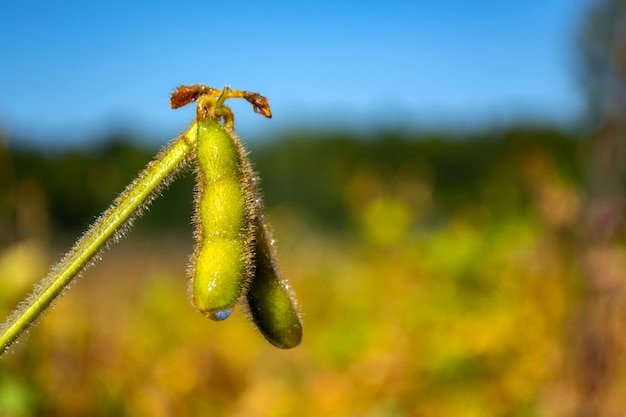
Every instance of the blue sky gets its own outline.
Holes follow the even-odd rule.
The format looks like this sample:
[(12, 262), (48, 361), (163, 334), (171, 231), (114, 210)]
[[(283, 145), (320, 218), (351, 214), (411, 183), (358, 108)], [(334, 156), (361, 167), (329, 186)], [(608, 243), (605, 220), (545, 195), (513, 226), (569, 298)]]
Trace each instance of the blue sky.
[(583, 107), (576, 85), (574, 40), (584, 12), (592, 0), (459, 0), (274, 2), (270, 1), (87, 2), (79, 1), (52, 2), (5, 0), (0, 2), (0, 129), (10, 136), (26, 138), (50, 146), (52, 141), (75, 144), (111, 130), (126, 128), (163, 143), (183, 128), (194, 115), (191, 107), (174, 111), (168, 108), (168, 96), (176, 85), (201, 83), (257, 91), (269, 97), (275, 117), (270, 121), (253, 114), (245, 103), (235, 104), (238, 131), (245, 137), (264, 137), (290, 129), (330, 125), (362, 128), (401, 126), (467, 126), (504, 123), (520, 118), (563, 123), (576, 119)]

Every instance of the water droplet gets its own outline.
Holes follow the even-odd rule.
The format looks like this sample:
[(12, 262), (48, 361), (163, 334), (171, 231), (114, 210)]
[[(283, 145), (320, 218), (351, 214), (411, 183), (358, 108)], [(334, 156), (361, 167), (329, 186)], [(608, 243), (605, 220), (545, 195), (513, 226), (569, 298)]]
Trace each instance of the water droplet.
[(233, 311), (234, 307), (231, 307), (227, 308), (208, 313), (209, 318), (216, 321), (220, 321), (224, 320), (230, 316)]

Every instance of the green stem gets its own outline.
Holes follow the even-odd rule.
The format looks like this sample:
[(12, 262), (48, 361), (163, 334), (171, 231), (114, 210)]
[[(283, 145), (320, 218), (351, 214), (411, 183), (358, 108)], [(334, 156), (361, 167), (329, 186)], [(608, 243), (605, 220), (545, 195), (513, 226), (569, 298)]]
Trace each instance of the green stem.
[(141, 214), (141, 212), (184, 164), (195, 145), (196, 137), (196, 124), (194, 123), (188, 131), (176, 139), (151, 162), (77, 242), (73, 247), (27, 299), (20, 303), (18, 307), (0, 328), (0, 354), (4, 353), (8, 348), (46, 309), (91, 262), (98, 253), (107, 243), (116, 241), (130, 224), (135, 216)]

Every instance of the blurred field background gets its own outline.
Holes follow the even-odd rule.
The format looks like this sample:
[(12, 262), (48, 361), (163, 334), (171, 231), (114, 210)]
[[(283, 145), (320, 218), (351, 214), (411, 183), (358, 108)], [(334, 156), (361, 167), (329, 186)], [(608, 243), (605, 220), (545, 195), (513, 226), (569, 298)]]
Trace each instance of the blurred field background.
[[(622, 2), (605, 0), (589, 10), (580, 30), (581, 78), (587, 109), (573, 124), (557, 126), (523, 121), (472, 129), (352, 128), (324, 125), (283, 131), (271, 140), (250, 142), (250, 155), (261, 178), (269, 217), (277, 241), (281, 268), (298, 295), (304, 322), (303, 344), (286, 352), (268, 345), (239, 308), (228, 320), (216, 324), (197, 313), (187, 299), (185, 270), (192, 247), (191, 209), (194, 177), (188, 171), (162, 194), (126, 237), (103, 255), (25, 338), (0, 360), (0, 416), (532, 416), (621, 416), (626, 411), (625, 312), (624, 282), (626, 267), (623, 220), (625, 115), (623, 22), (626, 15)], [(54, 148), (38, 145), (18, 145), (9, 132), (0, 134), (0, 315), (5, 317), (158, 150), (158, 145), (124, 132), (82, 139), (93, 146)]]
[[(219, 324), (198, 315), (187, 300), (184, 271), (192, 246), (189, 223), (192, 188), (191, 175), (173, 185), (138, 224), (133, 232), (104, 256), (25, 340), (3, 360), (0, 396), (5, 412), (24, 415), (138, 415), (532, 415), (541, 410), (550, 416), (563, 405), (561, 379), (568, 360), (568, 316), (577, 305), (581, 278), (576, 269), (576, 248), (568, 233), (581, 206), (579, 142), (551, 131), (511, 131), (501, 136), (468, 141), (381, 135), (369, 142), (343, 136), (287, 138), (253, 151), (252, 156), (262, 177), (271, 220), (277, 236), (281, 266), (299, 295), (305, 326), (304, 344), (292, 351), (280, 351), (268, 345), (240, 313)], [(149, 159), (152, 152), (131, 148), (124, 139), (91, 156), (65, 154), (54, 159), (28, 152), (3, 153), (4, 167), (11, 167), (10, 199), (3, 205), (4, 237), (13, 235), (0, 260), (3, 313), (7, 314), (64, 248), (52, 237), (77, 235), (93, 214)], [(101, 189), (101, 174), (115, 172), (109, 179), (111, 190)]]

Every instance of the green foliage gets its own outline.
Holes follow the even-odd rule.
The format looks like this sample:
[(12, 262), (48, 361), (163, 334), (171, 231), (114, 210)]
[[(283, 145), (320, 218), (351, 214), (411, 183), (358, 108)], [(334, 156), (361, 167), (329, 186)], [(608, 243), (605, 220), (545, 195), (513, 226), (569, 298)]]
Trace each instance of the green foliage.
[[(103, 211), (111, 203), (111, 198), (124, 189), (130, 178), (135, 176), (155, 154), (155, 149), (137, 147), (131, 138), (115, 136), (100, 148), (88, 153), (79, 153), (71, 151), (56, 154), (52, 156), (45, 152), (18, 148), (11, 151), (13, 172), (16, 184), (31, 178), (45, 195), (50, 216), (53, 235), (72, 239), (78, 233), (82, 232), (94, 219), (94, 215)], [(191, 230), (189, 219), (192, 212), (193, 176), (187, 175), (167, 188), (171, 203), (163, 203), (159, 199), (155, 201), (151, 211), (151, 215), (139, 222), (138, 227), (146, 233), (155, 228), (187, 228)], [(172, 216), (173, 211), (181, 215)]]
[[(270, 143), (254, 146), (251, 154), (255, 170), (259, 172), (268, 206), (284, 204), (294, 207), (324, 228), (345, 228), (351, 224), (352, 215), (346, 203), (345, 189), (357, 174), (369, 175), (391, 183), (396, 178), (395, 187), (402, 187), (402, 179), (417, 179), (427, 188), (437, 206), (437, 216), (449, 215), (467, 203), (489, 203), (505, 209), (513, 209), (527, 203), (529, 196), (525, 194), (520, 171), (530, 153), (547, 153), (568, 181), (578, 184), (582, 181), (582, 169), (579, 157), (581, 142), (556, 131), (519, 129), (503, 133), (488, 133), (470, 138), (414, 134), (382, 134), (375, 138), (362, 139), (353, 134), (310, 134), (290, 135)], [(19, 181), (33, 177), (46, 195), (55, 234), (78, 233), (93, 220), (93, 214), (107, 207), (111, 195), (115, 195), (154, 153), (154, 149), (136, 148), (127, 137), (124, 142), (116, 140), (103, 147), (100, 151), (88, 154), (67, 153), (50, 158), (43, 154), (15, 149), (12, 153), (15, 180)], [(187, 174), (168, 188), (169, 199), (156, 200), (150, 214), (138, 223), (139, 230), (145, 233), (160, 230), (170, 233), (175, 230), (190, 232), (192, 176)]]

